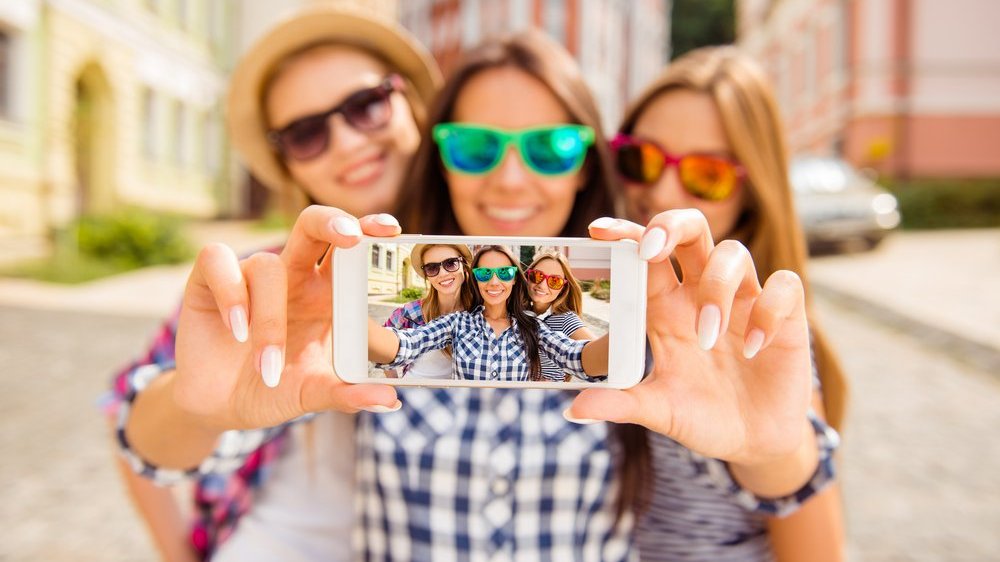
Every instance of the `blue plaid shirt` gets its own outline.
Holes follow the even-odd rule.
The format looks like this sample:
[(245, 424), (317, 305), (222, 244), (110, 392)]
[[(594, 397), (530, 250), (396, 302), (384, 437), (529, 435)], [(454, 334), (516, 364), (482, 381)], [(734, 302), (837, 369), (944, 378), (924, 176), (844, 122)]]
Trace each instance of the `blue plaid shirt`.
[[(395, 358), (391, 363), (376, 365), (381, 368), (397, 368), (412, 362), (424, 353), (451, 345), (458, 375), (469, 380), (512, 381), (528, 381), (530, 376), (530, 364), (517, 323), (512, 321), (510, 327), (498, 336), (485, 318), (483, 305), (471, 311), (457, 312), (440, 317), (425, 325), (407, 329), (389, 328), (399, 337), (399, 349)], [(551, 330), (545, 323), (537, 321), (540, 350), (558, 366), (577, 376), (586, 377), (582, 363), (582, 351), (587, 342), (574, 340), (562, 333)]]

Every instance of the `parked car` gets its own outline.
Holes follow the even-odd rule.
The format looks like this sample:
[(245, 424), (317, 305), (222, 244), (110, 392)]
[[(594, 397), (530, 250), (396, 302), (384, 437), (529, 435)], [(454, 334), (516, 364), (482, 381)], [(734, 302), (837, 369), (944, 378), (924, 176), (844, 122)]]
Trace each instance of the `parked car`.
[(900, 219), (896, 198), (849, 164), (839, 158), (810, 156), (801, 156), (792, 159), (790, 167), (790, 179), (795, 196), (796, 206), (812, 253), (860, 246), (870, 249), (878, 245), (887, 234), (899, 225)]

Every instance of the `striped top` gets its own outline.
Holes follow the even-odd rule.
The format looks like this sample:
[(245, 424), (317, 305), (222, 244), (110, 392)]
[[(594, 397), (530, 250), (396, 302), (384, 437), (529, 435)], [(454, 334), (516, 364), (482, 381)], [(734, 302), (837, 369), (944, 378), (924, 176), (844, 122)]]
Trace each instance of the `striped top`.
[[(571, 311), (553, 315), (550, 311), (537, 316), (541, 320), (554, 332), (560, 332), (570, 336), (585, 325), (578, 315)], [(541, 372), (544, 380), (561, 382), (565, 380), (566, 372), (557, 365), (545, 352), (540, 352)]]

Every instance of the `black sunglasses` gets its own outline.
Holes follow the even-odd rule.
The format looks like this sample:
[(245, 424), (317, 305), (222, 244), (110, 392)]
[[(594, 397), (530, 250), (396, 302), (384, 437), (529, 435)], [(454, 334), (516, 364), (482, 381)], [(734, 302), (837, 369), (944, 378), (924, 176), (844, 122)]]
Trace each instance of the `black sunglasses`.
[(438, 275), (442, 266), (446, 272), (454, 272), (459, 270), (464, 260), (459, 257), (452, 257), (439, 262), (424, 263), (421, 267), (427, 277), (434, 277)]
[(337, 113), (341, 114), (348, 125), (361, 132), (369, 132), (377, 130), (387, 125), (392, 117), (390, 98), (391, 92), (403, 90), (404, 82), (398, 74), (390, 74), (377, 86), (356, 91), (348, 96), (344, 101), (325, 111), (300, 118), (279, 129), (267, 132), (267, 139), (282, 155), (300, 161), (312, 159), (323, 153), (329, 145), (331, 134), (329, 118)]

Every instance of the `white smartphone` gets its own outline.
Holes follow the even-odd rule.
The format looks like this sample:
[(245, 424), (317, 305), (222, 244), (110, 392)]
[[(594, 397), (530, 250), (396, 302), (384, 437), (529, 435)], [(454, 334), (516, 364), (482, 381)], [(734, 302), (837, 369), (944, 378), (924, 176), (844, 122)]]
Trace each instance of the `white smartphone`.
[[(585, 238), (551, 238), (403, 235), (391, 238), (365, 237), (353, 248), (334, 251), (333, 274), (333, 365), (338, 375), (347, 382), (439, 387), (466, 386), (578, 389), (595, 387), (628, 388), (642, 380), (645, 360), (646, 293), (647, 263), (638, 257), (638, 245), (633, 241), (602, 241)], [(438, 274), (447, 284), (449, 275), (471, 285), (471, 293), (480, 292), (475, 303), (486, 304), (487, 284), (495, 277), (509, 284), (524, 283), (526, 293), (509, 292), (508, 300), (516, 294), (528, 294), (527, 310), (556, 302), (548, 299), (564, 296), (562, 304), (536, 314), (536, 322), (545, 322), (554, 332), (587, 328), (576, 335), (586, 334), (595, 341), (607, 336), (607, 368), (582, 372), (563, 371), (554, 361), (538, 356), (547, 376), (525, 377), (500, 368), (500, 375), (474, 371), (491, 369), (482, 362), (461, 361), (470, 357), (457, 339), (471, 332), (459, 331), (450, 334), (447, 347), (421, 353), (414, 361), (392, 368), (369, 361), (368, 318), (382, 327), (395, 310), (419, 299), (422, 304)], [(501, 245), (518, 261), (516, 274), (506, 267), (472, 269), (470, 261), (482, 247)], [(424, 264), (424, 256), (432, 257), (427, 245), (450, 245), (450, 256), (462, 258)], [(540, 260), (533, 272), (527, 270), (536, 257), (560, 255), (566, 265), (553, 269), (554, 259), (545, 268)], [(580, 311), (567, 310), (570, 289), (579, 293)], [(485, 327), (485, 318), (474, 319), (475, 304), (463, 319)], [(504, 332), (502, 324), (493, 331), (495, 337)]]

